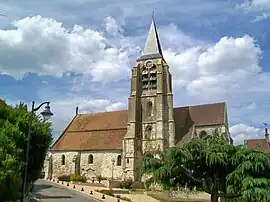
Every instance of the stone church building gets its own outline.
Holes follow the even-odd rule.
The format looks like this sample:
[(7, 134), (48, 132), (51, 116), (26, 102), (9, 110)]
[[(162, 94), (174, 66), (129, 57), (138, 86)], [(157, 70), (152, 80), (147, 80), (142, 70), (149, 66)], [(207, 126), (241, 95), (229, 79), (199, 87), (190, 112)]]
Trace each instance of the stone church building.
[(218, 103), (193, 106), (177, 107), (173, 107), (172, 75), (163, 55), (155, 23), (154, 18), (151, 23), (144, 50), (142, 54), (137, 60), (133, 68), (132, 67), (130, 94), (128, 98), (128, 109), (119, 111), (103, 112), (88, 114), (79, 114), (77, 108), (76, 115), (52, 147), (44, 165), (45, 173), (45, 178), (55, 177), (66, 174), (71, 174), (75, 173), (85, 176), (89, 179), (95, 176), (101, 176), (105, 178), (122, 179), (126, 179), (131, 178), (136, 181), (140, 179), (140, 159), (141, 155), (157, 151), (163, 151), (168, 148), (192, 139), (210, 135), (214, 132), (225, 134), (228, 141), (232, 142), (228, 129), (228, 124), (226, 103)]

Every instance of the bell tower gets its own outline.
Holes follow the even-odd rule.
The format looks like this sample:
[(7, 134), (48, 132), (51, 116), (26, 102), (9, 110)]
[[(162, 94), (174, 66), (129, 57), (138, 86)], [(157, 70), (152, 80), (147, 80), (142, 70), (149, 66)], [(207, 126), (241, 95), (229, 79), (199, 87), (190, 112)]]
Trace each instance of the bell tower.
[(123, 167), (125, 178), (132, 178), (136, 181), (140, 181), (140, 159), (141, 155), (148, 153), (150, 154), (156, 151), (163, 151), (175, 144), (175, 129), (173, 115), (173, 99), (171, 75), (169, 71), (169, 67), (163, 57), (162, 51), (155, 23), (154, 17), (153, 15), (143, 53), (137, 60), (135, 65), (132, 70), (131, 81), (131, 88), (130, 95), (128, 99), (128, 123), (127, 132), (123, 141), (124, 155), (124, 160)]

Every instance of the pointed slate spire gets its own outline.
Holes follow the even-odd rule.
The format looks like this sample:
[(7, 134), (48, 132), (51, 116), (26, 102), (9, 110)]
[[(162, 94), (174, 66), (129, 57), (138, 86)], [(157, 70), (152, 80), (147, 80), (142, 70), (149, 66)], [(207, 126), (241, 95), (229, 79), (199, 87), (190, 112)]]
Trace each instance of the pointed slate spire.
[(152, 16), (152, 21), (150, 26), (147, 38), (145, 45), (144, 50), (140, 58), (141, 59), (153, 58), (162, 57), (162, 52), (160, 43), (158, 35), (156, 25), (155, 26), (154, 12)]

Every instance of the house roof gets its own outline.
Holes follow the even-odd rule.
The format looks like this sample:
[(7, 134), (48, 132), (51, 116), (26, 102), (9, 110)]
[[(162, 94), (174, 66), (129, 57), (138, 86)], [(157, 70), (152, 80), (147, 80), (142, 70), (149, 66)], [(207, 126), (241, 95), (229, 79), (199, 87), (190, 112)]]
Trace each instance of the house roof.
[(62, 136), (61, 141), (59, 141), (53, 146), (53, 150), (100, 150), (121, 149), (122, 147), (122, 141), (125, 135), (127, 130), (125, 129), (120, 129), (118, 130), (96, 131), (76, 132), (72, 132), (68, 131)]
[(68, 131), (71, 132), (93, 131), (102, 130), (126, 129), (128, 120), (127, 114), (127, 110), (122, 110), (120, 111), (102, 112), (90, 114), (78, 114), (72, 124), (69, 126)]
[(200, 105), (181, 107), (174, 108), (175, 133), (176, 141), (177, 142), (184, 142), (191, 139), (194, 127), (202, 126), (217, 125), (222, 125), (226, 123), (226, 106), (225, 102), (221, 102), (223, 103), (217, 103)]
[(263, 139), (249, 139), (245, 140), (245, 146), (250, 149), (259, 149), (265, 151), (270, 151), (270, 142), (265, 138)]
[[(92, 114), (80, 114), (75, 117), (52, 147), (52, 150), (94, 150), (117, 149), (122, 149), (122, 141), (127, 131), (128, 115), (128, 110), (120, 110), (122, 111), (103, 112)], [(223, 124), (225, 123), (225, 103), (214, 103), (214, 104), (180, 107), (174, 108), (174, 118), (176, 127), (176, 141), (186, 140), (191, 138), (193, 127), (195, 126)]]

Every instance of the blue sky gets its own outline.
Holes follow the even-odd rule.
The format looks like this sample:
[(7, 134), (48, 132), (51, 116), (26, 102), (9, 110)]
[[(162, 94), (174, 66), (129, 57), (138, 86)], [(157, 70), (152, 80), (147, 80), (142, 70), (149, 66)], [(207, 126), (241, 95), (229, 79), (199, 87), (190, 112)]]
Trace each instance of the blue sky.
[(268, 114), (270, 110), (270, 90), (269, 86), (270, 72), (270, 5), (270, 0), (229, 0), (225, 1), (209, 0), (139, 0), (135, 2), (130, 0), (116, 0), (112, 2), (108, 0), (58, 0), (50, 1), (26, 0), (21, 3), (14, 0), (10, 0), (0, 4), (0, 12), (7, 16), (0, 19), (0, 97), (12, 105), (22, 101), (29, 103), (34, 100), (38, 103), (44, 101), (51, 101), (51, 108), (55, 115), (52, 119), (55, 137), (57, 137), (74, 115), (77, 105), (81, 113), (92, 113), (98, 111), (122, 109), (127, 108), (127, 98), (129, 94), (129, 84), (130, 71), (144, 44), (150, 23), (152, 12), (154, 11), (165, 59), (169, 63), (173, 77), (174, 95), (174, 105), (179, 106), (226, 101), (228, 106), (229, 120), (231, 134), (236, 143), (242, 143), (244, 138), (263, 137), (263, 122), (270, 122)]

